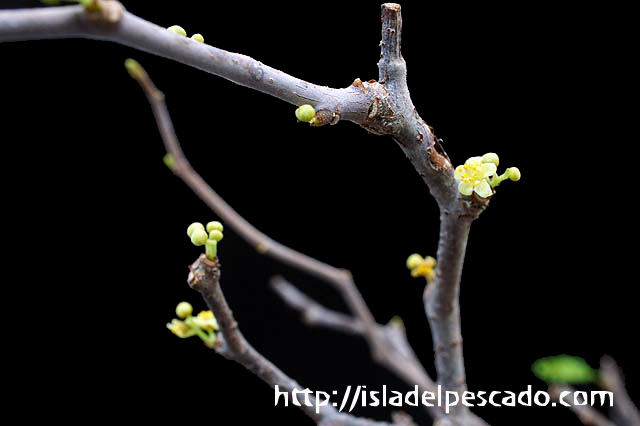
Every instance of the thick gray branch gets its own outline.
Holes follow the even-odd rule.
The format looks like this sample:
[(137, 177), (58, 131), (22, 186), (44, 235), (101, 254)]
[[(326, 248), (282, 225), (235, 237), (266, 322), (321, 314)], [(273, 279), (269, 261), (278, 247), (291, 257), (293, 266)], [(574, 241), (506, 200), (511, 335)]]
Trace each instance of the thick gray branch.
[[(381, 58), (379, 64), (379, 81), (386, 86), (390, 97), (389, 104), (393, 105), (397, 128), (391, 133), (414, 164), (424, 164), (418, 170), (422, 171), (432, 193), (438, 202), (441, 213), (441, 225), (437, 259), (436, 277), (433, 283), (426, 288), (424, 300), (426, 312), (431, 326), (439, 384), (449, 391), (454, 391), (461, 395), (466, 389), (459, 307), (460, 282), (467, 240), (471, 222), (482, 210), (487, 203), (477, 198), (462, 197), (457, 190), (451, 163), (439, 144), (429, 126), (419, 117), (411, 100), (406, 81), (406, 64), (401, 53), (402, 20), (399, 5), (389, 3), (382, 6), (382, 29)], [(460, 403), (451, 412), (452, 421), (462, 424), (469, 415), (469, 409)]]
[[(295, 105), (310, 104), (318, 110), (326, 110), (331, 112), (330, 120), (343, 119), (361, 123), (366, 118), (370, 103), (369, 96), (354, 86), (338, 89), (316, 85), (291, 76), (242, 54), (233, 53), (183, 37), (125, 11), (115, 23), (93, 18), (81, 6), (65, 6), (35, 9), (0, 10), (0, 42), (45, 39), (83, 38), (115, 42), (189, 65), (232, 81), (236, 83), (271, 95)], [(101, 0), (103, 4), (118, 3)]]
[[(427, 315), (431, 328), (435, 354), (436, 370), (438, 374), (438, 381), (445, 389), (457, 392), (460, 396), (466, 389), (466, 383), (462, 347), (462, 341), (459, 306), (459, 293), (462, 268), (471, 219), (453, 214), (441, 214), (441, 224), (435, 280), (425, 289), (424, 300)], [(467, 410), (461, 403), (452, 410), (452, 416), (463, 416)]]

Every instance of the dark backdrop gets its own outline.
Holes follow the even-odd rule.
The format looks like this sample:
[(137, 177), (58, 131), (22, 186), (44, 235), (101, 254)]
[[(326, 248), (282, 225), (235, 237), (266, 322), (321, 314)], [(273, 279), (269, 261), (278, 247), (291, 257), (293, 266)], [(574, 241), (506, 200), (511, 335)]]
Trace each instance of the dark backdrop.
[[(194, 340), (179, 340), (165, 328), (177, 303), (185, 299), (201, 310), (205, 305), (186, 283), (187, 267), (202, 251), (190, 244), (185, 232), (188, 223), (217, 219), (162, 163), (163, 147), (145, 96), (123, 68), (125, 57), (140, 60), (165, 95), (179, 136), (191, 163), (235, 209), (272, 238), (336, 266), (349, 268), (378, 322), (387, 322), (394, 314), (403, 317), (410, 341), (429, 372), (435, 376), (430, 335), (422, 304), (423, 281), (411, 278), (403, 263), (410, 253), (436, 254), (439, 210), (423, 182), (391, 138), (372, 136), (347, 121), (317, 129), (295, 122), (294, 106), (182, 65), (117, 45), (85, 40), (54, 41), (1, 44), (3, 154), (7, 175), (3, 186), (4, 202), (16, 232), (13, 268), (27, 272), (23, 305), (43, 303), (53, 310), (43, 331), (52, 339), (41, 352), (46, 371), (83, 384), (55, 394), (64, 400), (50, 416), (72, 418), (79, 404), (97, 408), (90, 414), (152, 423), (180, 414), (193, 422), (213, 421), (224, 424), (253, 424), (258, 413), (261, 423), (310, 424), (299, 410), (273, 406), (273, 391), (237, 364), (226, 361)], [(631, 252), (618, 242), (632, 236), (618, 226), (634, 216), (607, 206), (626, 185), (617, 181), (614, 166), (621, 161), (608, 154), (609, 108), (603, 97), (610, 74), (591, 53), (600, 40), (589, 16), (579, 11), (480, 8), (444, 10), (428, 3), (404, 5), (403, 49), (412, 97), (422, 117), (433, 126), (454, 164), (491, 151), (499, 153), (503, 167), (518, 166), (523, 176), (519, 183), (505, 182), (472, 229), (462, 283), (461, 308), (468, 384), (471, 391), (546, 389), (530, 372), (530, 363), (541, 357), (564, 353), (583, 357), (595, 367), (606, 352), (627, 369), (629, 381), (638, 351), (631, 339), (637, 322), (629, 292)], [(208, 44), (247, 55), (305, 80), (342, 88), (356, 79), (376, 79), (380, 33), (379, 4), (373, 3), (350, 7), (315, 3), (292, 6), (224, 2), (211, 7), (193, 2), (127, 2), (127, 10), (163, 26), (182, 25), (189, 34), (200, 32)], [(225, 292), (246, 339), (286, 372), (311, 389), (343, 392), (347, 385), (408, 391), (408, 387), (370, 360), (363, 340), (307, 327), (267, 288), (270, 275), (281, 274), (330, 307), (344, 309), (343, 303), (327, 285), (261, 257), (228, 227), (220, 247)], [(475, 412), (493, 424), (537, 423), (580, 424), (565, 408), (483, 408)], [(59, 388), (60, 379), (45, 374), (32, 382), (36, 386)], [(356, 414), (388, 419), (387, 409), (366, 408)], [(3, 1), (2, 7), (32, 6), (38, 2)], [(420, 410), (410, 410), (417, 420), (429, 423)]]

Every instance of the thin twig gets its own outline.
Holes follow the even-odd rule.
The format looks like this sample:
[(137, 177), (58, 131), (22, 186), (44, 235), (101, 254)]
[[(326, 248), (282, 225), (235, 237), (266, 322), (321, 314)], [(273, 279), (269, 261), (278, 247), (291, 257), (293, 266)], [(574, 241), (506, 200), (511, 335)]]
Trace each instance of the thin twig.
[(600, 413), (593, 407), (586, 404), (584, 405), (576, 405), (575, 396), (575, 389), (568, 386), (560, 385), (554, 385), (549, 388), (549, 393), (552, 399), (559, 401), (563, 405), (569, 404), (568, 406), (576, 415), (585, 426), (617, 426)]
[[(361, 336), (368, 340), (368, 336), (365, 332), (366, 328), (360, 319), (356, 319), (324, 307), (303, 293), (281, 277), (274, 277), (271, 282), (272, 288), (287, 304), (301, 313), (306, 323), (312, 326), (322, 327), (350, 334)], [(437, 393), (436, 386), (424, 370), (408, 341), (403, 326), (393, 323), (382, 325), (376, 323), (374, 337), (376, 346), (384, 348), (384, 357), (377, 360), (401, 378), (406, 376), (407, 366), (411, 366), (417, 376), (422, 378), (418, 385), (420, 394), (425, 391)], [(434, 417), (441, 414), (440, 407), (428, 407)], [(408, 381), (409, 385), (415, 383)]]
[[(220, 327), (221, 335), (214, 346), (215, 350), (226, 358), (238, 362), (272, 387), (278, 386), (280, 392), (289, 392), (288, 399), (293, 402), (293, 390), (301, 391), (305, 389), (288, 376), (251, 346), (243, 336), (222, 291), (220, 284), (220, 266), (218, 261), (209, 261), (205, 255), (201, 255), (195, 263), (191, 265), (188, 280), (189, 286), (201, 294), (208, 306), (215, 314)], [(300, 401), (299, 408), (318, 424), (353, 426), (388, 426), (388, 423), (359, 418), (343, 413), (338, 412), (330, 403), (316, 409), (317, 399), (311, 394), (306, 394), (304, 400)]]
[(612, 409), (612, 418), (622, 426), (635, 426), (640, 425), (640, 413), (628, 394), (625, 387), (624, 378), (622, 372), (614, 360), (608, 356), (604, 356), (601, 360), (600, 366), (601, 384), (605, 389), (612, 392), (614, 397), (614, 403)]
[(272, 278), (271, 285), (273, 289), (283, 300), (288, 305), (302, 314), (303, 320), (307, 325), (326, 328), (353, 335), (364, 335), (364, 327), (362, 323), (349, 316), (336, 311), (331, 310), (321, 305), (306, 295), (281, 277), (276, 276)]

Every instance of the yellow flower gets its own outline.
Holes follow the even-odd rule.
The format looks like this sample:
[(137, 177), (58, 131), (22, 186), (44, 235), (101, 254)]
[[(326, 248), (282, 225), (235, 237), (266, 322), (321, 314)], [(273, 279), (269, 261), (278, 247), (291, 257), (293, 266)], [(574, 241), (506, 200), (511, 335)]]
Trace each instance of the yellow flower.
[(194, 324), (206, 331), (212, 331), (220, 329), (216, 320), (212, 311), (208, 310), (206, 311), (201, 311), (193, 320)]
[(187, 324), (182, 321), (177, 319), (173, 319), (171, 323), (167, 324), (167, 328), (177, 336), (181, 338), (185, 338), (193, 336), (196, 334), (194, 330), (190, 328)]
[(493, 194), (488, 178), (496, 173), (498, 167), (493, 163), (482, 163), (482, 157), (471, 157), (466, 161), (464, 165), (459, 166), (455, 169), (454, 178), (459, 182), (458, 189), (461, 194), (466, 195), (471, 195), (474, 191), (481, 197), (486, 198)]
[(412, 254), (407, 260), (407, 266), (411, 271), (412, 277), (419, 277), (421, 276), (426, 278), (429, 283), (435, 278), (435, 269), (436, 261), (434, 257), (428, 256), (424, 258), (418, 254)]

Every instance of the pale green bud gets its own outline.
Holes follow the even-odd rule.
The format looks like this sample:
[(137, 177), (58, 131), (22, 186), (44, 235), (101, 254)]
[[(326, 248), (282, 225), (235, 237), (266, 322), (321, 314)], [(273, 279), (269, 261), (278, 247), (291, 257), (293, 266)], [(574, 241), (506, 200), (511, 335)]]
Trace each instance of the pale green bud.
[(212, 261), (216, 258), (217, 254), (217, 242), (218, 241), (210, 239), (206, 241), (205, 248), (205, 253), (207, 258)]
[(513, 181), (516, 181), (520, 180), (521, 176), (521, 174), (518, 168), (514, 167), (513, 167), (506, 169), (506, 173), (507, 173), (509, 178)]
[(208, 236), (204, 229), (197, 228), (199, 229), (194, 230), (191, 236), (191, 241), (194, 245), (199, 246), (206, 245), (204, 244), (207, 242)]
[(177, 305), (176, 309), (176, 313), (179, 318), (184, 318), (190, 317), (193, 311), (193, 308), (191, 304), (187, 302), (182, 302)]
[(190, 224), (187, 230), (187, 235), (191, 238), (194, 231), (198, 229), (203, 230), (203, 232), (205, 228), (204, 227), (201, 223), (197, 222)]
[(407, 259), (406, 264), (407, 268), (412, 270), (416, 268), (424, 262), (424, 259), (421, 255), (417, 254), (411, 254)]
[(208, 223), (207, 224), (206, 229), (209, 233), (210, 232), (213, 230), (217, 230), (221, 232), (222, 232), (224, 228), (222, 224), (218, 221), (212, 221)]
[(312, 119), (315, 118), (316, 112), (312, 105), (305, 104), (296, 109), (295, 114), (298, 120), (302, 122), (311, 122)]
[(175, 168), (175, 158), (171, 153), (167, 153), (163, 158), (163, 161), (166, 166), (171, 170), (174, 170)]
[(204, 39), (202, 35), (200, 34), (195, 34), (190, 38), (198, 42), (203, 43), (204, 43)]
[(209, 239), (214, 240), (218, 242), (222, 240), (223, 238), (223, 233), (220, 231), (216, 229), (212, 229), (209, 234)]
[(166, 29), (169, 31), (179, 35), (184, 36), (186, 37), (187, 35), (186, 31), (181, 27), (177, 25), (175, 25), (168, 28)]
[(139, 80), (143, 78), (145, 74), (145, 72), (141, 65), (137, 61), (130, 58), (125, 60), (125, 67), (129, 73), (134, 79)]
[(487, 153), (482, 156), (482, 163), (492, 163), (496, 165), (497, 167), (499, 164), (499, 158), (497, 154), (493, 153)]

